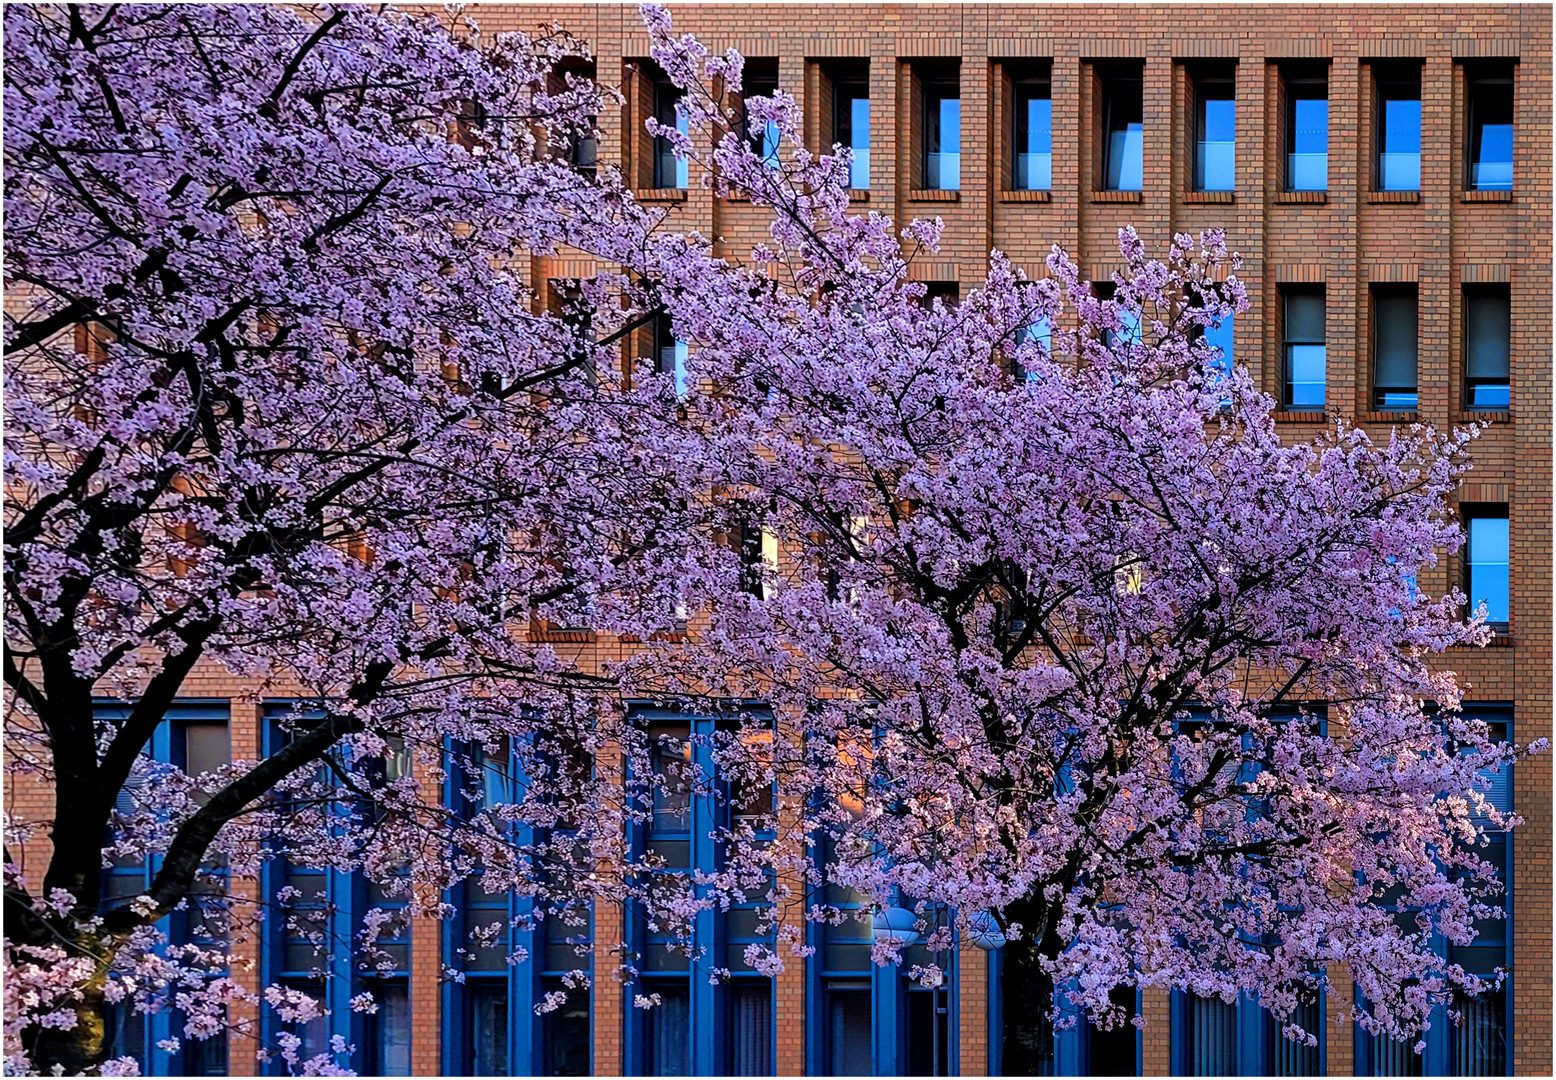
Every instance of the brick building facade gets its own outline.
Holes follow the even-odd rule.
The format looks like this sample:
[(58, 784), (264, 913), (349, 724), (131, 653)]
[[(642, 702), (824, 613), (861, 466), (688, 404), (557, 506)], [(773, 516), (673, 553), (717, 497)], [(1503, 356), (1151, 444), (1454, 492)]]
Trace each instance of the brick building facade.
[[(1545, 6), (1114, 6), (937, 5), (759, 6), (715, 4), (675, 10), (677, 28), (748, 56), (747, 74), (798, 98), (813, 148), (851, 140), (860, 151), (853, 196), (859, 211), (945, 219), (943, 249), (913, 272), (945, 295), (978, 282), (995, 247), (1036, 277), (1056, 242), (1101, 282), (1117, 268), (1116, 230), (1132, 223), (1154, 251), (1176, 232), (1225, 227), (1253, 303), (1222, 339), (1284, 405), (1277, 424), (1293, 440), (1317, 434), (1327, 409), (1351, 416), (1382, 437), (1394, 423), (1487, 423), (1459, 503), (1472, 524), (1470, 549), (1420, 585), (1435, 594), (1457, 579), (1481, 586), (1503, 626), (1492, 646), (1442, 656), (1467, 688), (1465, 699), (1523, 743), (1551, 733), (1551, 11)], [(691, 984), (683, 1012), (648, 1020), (602, 966), (587, 1009), (540, 1021), (529, 1006), (547, 984), (543, 962), (486, 983), (454, 984), (442, 977), (456, 928), (423, 919), (403, 942), (402, 1004), (341, 1031), (363, 1048), (359, 1068), (427, 1074), (474, 1072), (482, 1039), (512, 1074), (588, 1071), (599, 1074), (730, 1071), (721, 1025), (766, 1023), (769, 1068), (781, 1075), (935, 1070), (972, 1075), (1014, 1070), (1013, 1044), (1034, 1030), (1001, 1006), (999, 953), (958, 952), (945, 992), (946, 1021), (893, 971), (833, 972), (819, 959), (781, 974), (756, 1012)], [(1146, 1028), (1128, 1045), (1080, 1030), (1060, 1034), (1028, 1061), (1054, 1073), (1387, 1075), (1411, 1066), (1355, 1028), (1343, 977), (1326, 1002), (1321, 1046), (1303, 1058), (1282, 1049), (1251, 1002), (1214, 1017), (1172, 994), (1145, 993)], [(1507, 845), (1509, 991), (1479, 1023), (1504, 1049), (1467, 1048), (1439, 1023), (1418, 1066), (1429, 1073), (1549, 1075), (1551, 1067), (1551, 764), (1548, 755), (1517, 766), (1508, 797), (1527, 821)], [(591, 44), (598, 79), (622, 86), (626, 107), (602, 118), (598, 162), (621, 166), (645, 201), (672, 205), (675, 223), (741, 252), (765, 233), (762, 211), (687, 183), (643, 131), (643, 119), (665, 110), (634, 5), (491, 5), (473, 11), (485, 30), (532, 29), (555, 20)], [(192, 722), (227, 723), (233, 757), (255, 757), (265, 733), (264, 707), (242, 702), (217, 672), (190, 680)], [(234, 1037), (224, 1062), (173, 1058), (155, 1050), (157, 1020), (135, 1035), (152, 1071), (264, 1072), (251, 1041)], [(592, 267), (566, 258), (532, 259), (529, 274), (543, 303)], [(279, 975), (277, 948), (249, 942), (256, 966), (235, 974), (255, 989)], [(673, 366), (677, 345), (667, 331), (640, 333), (634, 352)], [(656, 1057), (660, 1024), (684, 1023), (681, 1058)], [(628, 929), (623, 911), (595, 911), (596, 938), (616, 940)], [(26, 790), (8, 795), (9, 811), (26, 813)], [(923, 1041), (942, 1030), (941, 1061)], [(585, 654), (627, 646), (577, 642)]]

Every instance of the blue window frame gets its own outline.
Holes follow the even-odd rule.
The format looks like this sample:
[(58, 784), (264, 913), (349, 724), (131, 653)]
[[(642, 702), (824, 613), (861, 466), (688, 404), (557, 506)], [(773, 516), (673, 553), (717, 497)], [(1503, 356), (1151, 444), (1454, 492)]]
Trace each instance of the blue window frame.
[[(776, 1070), (776, 1006), (771, 979), (756, 972), (744, 957), (750, 944), (772, 944), (773, 936), (758, 920), (766, 889), (722, 912), (704, 911), (695, 916), (691, 946), (704, 957), (694, 965), (685, 954), (667, 950), (668, 932), (651, 928), (639, 903), (628, 904), (627, 947), (639, 956), (640, 978), (624, 987), (626, 1069), (634, 1075), (772, 1075)], [(633, 852), (660, 854), (667, 874), (718, 868), (724, 854), (715, 832), (744, 816), (760, 817), (771, 810), (771, 790), (751, 790), (717, 777), (713, 745), (721, 738), (759, 739), (773, 724), (772, 712), (757, 704), (735, 704), (718, 715), (691, 714), (644, 704), (631, 705), (628, 718), (649, 734), (651, 768), (667, 782), (654, 788), (648, 821), (632, 830)], [(713, 986), (704, 966), (728, 967), (730, 978)], [(661, 1004), (648, 1010), (634, 1007), (635, 996), (657, 994)], [(718, 782), (705, 792), (692, 791), (692, 779), (711, 776)]]
[[(301, 1058), (329, 1054), (337, 1063), (378, 1075), (410, 1075), (408, 981), (410, 973), (410, 927), (402, 914), (407, 898), (402, 889), (387, 890), (357, 872), (349, 873), (278, 856), (267, 863), (261, 875), (265, 896), (274, 897), (283, 885), (298, 891), (296, 899), (264, 922), (261, 956), (261, 982), (293, 987), (323, 1003), (325, 1014), (299, 1025), (281, 1023), (272, 1010), (263, 1010), (261, 1030), (265, 1047), (273, 1047), (280, 1032), (289, 1030), (302, 1037)], [(289, 725), (321, 719), (324, 713), (297, 701), (276, 699), (264, 702), (262, 739), (266, 756), (276, 753), (290, 738)], [(371, 956), (364, 951), (360, 936), (368, 909), (381, 907), (394, 915), (379, 936)], [(326, 809), (332, 817), (374, 813), (355, 796), (344, 796)], [(380, 766), (390, 780), (410, 766), (402, 748)], [(350, 999), (364, 992), (372, 995), (379, 1013), (354, 1012)], [(286, 1065), (277, 1057), (264, 1066), (267, 1075), (285, 1075)], [(356, 1049), (349, 1055), (335, 1055), (332, 1044), (337, 1036)], [(328, 771), (319, 769), (320, 782), (331, 783)]]
[[(130, 1056), (140, 1063), (145, 1076), (222, 1076), (228, 1074), (228, 1042), (226, 1030), (202, 1041), (184, 1035), (184, 1014), (169, 1004), (155, 1013), (136, 1012), (123, 1003), (112, 1008), (107, 1019), (107, 1040), (112, 1057)], [(144, 751), (149, 758), (197, 776), (230, 761), (230, 702), (225, 699), (179, 699), (168, 709)], [(226, 893), (227, 872), (217, 865), (202, 869), (186, 911), (175, 911), (157, 924), (170, 943), (225, 946), (227, 935), (219, 909), (203, 905), (198, 895), (219, 895)], [(106, 908), (121, 905), (146, 892), (160, 867), (161, 858), (116, 860), (103, 874), (103, 901)], [(93, 699), (94, 718), (100, 722), (127, 719), (135, 703), (108, 699)], [(134, 777), (119, 794), (118, 808), (126, 813), (136, 808)], [(181, 1048), (172, 1054), (158, 1044), (177, 1038)]]
[[(513, 1075), (572, 1076), (589, 1075), (592, 1059), (592, 997), (587, 987), (567, 986), (573, 971), (591, 971), (592, 911), (587, 907), (537, 916), (533, 899), (504, 891), (486, 892), (477, 873), (447, 893), (457, 915), (443, 924), (443, 965), (464, 975), (444, 983), (443, 1008), (447, 1026), (459, 1035), (443, 1043), (443, 1068), (448, 1075)], [(446, 802), (463, 820), (470, 820), (489, 806), (518, 804), (527, 785), (515, 748), (504, 742), (489, 748), (478, 745), (450, 746)], [(513, 825), (516, 843), (528, 844), (540, 839), (533, 828)], [(565, 993), (563, 1004), (547, 1012), (535, 1012), (548, 993)], [(530, 958), (524, 963), (509, 963), (509, 957), (521, 951)]]
[[(1424, 1053), (1415, 1055), (1412, 1042), (1402, 1042), (1355, 1027), (1356, 1076), (1510, 1076), (1512, 1060), (1508, 1050), (1514, 1038), (1512, 1003), (1514, 973), (1499, 988), (1474, 999), (1460, 997), (1454, 1007), (1464, 1015), (1458, 1026), (1449, 1021), (1446, 1008), (1439, 1006), (1431, 1012), (1431, 1028), (1423, 1034)], [(1472, 974), (1487, 976), (1499, 967), (1512, 970), (1512, 900), (1516, 877), (1506, 833), (1487, 831), (1488, 846), (1480, 851), (1481, 857), (1499, 867), (1505, 890), (1501, 896), (1504, 918), (1480, 920), (1476, 925), (1478, 937), (1468, 946), (1453, 946), (1440, 937), (1433, 938), (1436, 951)], [(1513, 706), (1502, 703), (1464, 703), (1461, 713), (1486, 721), (1493, 742), (1513, 739)], [(1511, 809), (1511, 767), (1505, 766), (1490, 775), (1486, 798), (1499, 809)]]

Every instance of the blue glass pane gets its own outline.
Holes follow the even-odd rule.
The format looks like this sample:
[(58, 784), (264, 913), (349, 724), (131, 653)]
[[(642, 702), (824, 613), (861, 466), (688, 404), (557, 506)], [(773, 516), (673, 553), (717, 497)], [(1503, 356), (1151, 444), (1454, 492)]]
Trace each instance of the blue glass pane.
[(1143, 124), (1133, 122), (1125, 130), (1111, 131), (1108, 155), (1107, 190), (1138, 191), (1142, 189), (1143, 173)]
[(1468, 523), (1469, 597), (1472, 609), (1484, 601), (1487, 609), (1487, 620), (1493, 623), (1507, 623), (1509, 615), (1509, 520), (1505, 518), (1471, 518)]
[(1325, 345), (1289, 345), (1288, 363), (1289, 371), (1288, 404), (1294, 407), (1321, 408), (1325, 405), (1326, 353)]
[(1025, 145), (1020, 148), (1022, 153), (1033, 154), (1045, 154), (1051, 152), (1051, 130), (1052, 102), (1050, 98), (1033, 98), (1026, 100), (1026, 136)]
[(1289, 185), (1291, 191), (1327, 191), (1327, 153), (1305, 154), (1294, 154), (1289, 155), (1288, 164)]
[(926, 156), (926, 188), (934, 190), (959, 190), (960, 154), (952, 153), (933, 153)]
[(1472, 187), (1481, 190), (1510, 190), (1513, 182), (1513, 126), (1509, 124), (1488, 124), (1481, 127), (1479, 153), (1477, 160), (1472, 163)]
[(1235, 189), (1235, 145), (1232, 141), (1216, 142), (1205, 141), (1198, 144), (1196, 165), (1200, 181), (1199, 191), (1230, 191)]
[(1211, 346), (1220, 350), (1220, 358), (1215, 362), (1224, 373), (1230, 373), (1233, 365), (1233, 318), (1229, 317), (1219, 323), (1204, 328), (1204, 340)]
[(1405, 99), (1384, 101), (1383, 138), (1380, 156), (1379, 179), (1380, 189), (1387, 191), (1411, 191), (1420, 189), (1421, 107), (1419, 99)]
[(1203, 101), (1204, 115), (1204, 140), (1212, 142), (1232, 142), (1235, 137), (1235, 99), (1211, 99)]
[(1506, 383), (1481, 383), (1470, 386), (1469, 403), (1472, 407), (1490, 409), (1507, 409), (1510, 404), (1510, 386)]
[(946, 98), (939, 101), (940, 137), (940, 144), (937, 149), (942, 153), (960, 153), (960, 98)]
[(1327, 154), (1328, 122), (1328, 99), (1298, 99), (1293, 103), (1294, 123), (1293, 144), (1290, 149), (1293, 154)]
[(1024, 190), (1045, 191), (1051, 189), (1051, 173), (1052, 155), (1048, 153), (1036, 154), (1018, 154), (1016, 165), (1016, 190)]
[(869, 138), (869, 98), (854, 98), (851, 102), (850, 114), (851, 130), (850, 148), (853, 152), (853, 160), (850, 167), (850, 187), (862, 190), (869, 188), (869, 167), (870, 163)]

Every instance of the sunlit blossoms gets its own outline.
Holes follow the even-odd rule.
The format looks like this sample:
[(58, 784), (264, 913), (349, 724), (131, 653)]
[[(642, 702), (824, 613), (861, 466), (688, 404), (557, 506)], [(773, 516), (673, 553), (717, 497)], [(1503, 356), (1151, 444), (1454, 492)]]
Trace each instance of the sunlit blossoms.
[[(1281, 445), (1267, 398), (1200, 333), (1248, 305), (1222, 234), (1175, 237), (1158, 253), (1125, 229), (1113, 294), (1105, 300), (1058, 249), (1035, 279), (997, 253), (958, 304), (927, 303), (909, 263), (939, 243), (940, 224), (850, 213), (847, 153), (810, 154), (792, 98), (737, 100), (742, 62), (675, 35), (663, 9), (644, 8), (654, 58), (682, 89), (687, 134), (650, 122), (720, 194), (739, 190), (773, 215), (762, 246), (716, 257), (704, 238), (673, 233), (608, 170), (581, 176), (565, 152), (613, 102), (555, 67), (582, 47), (565, 36), (482, 38), (470, 27), (357, 7), (15, 7), (6, 12), (6, 285), (26, 298), (6, 318), (7, 778), (49, 790), (51, 816), (7, 822), (5, 1051), (9, 1070), (133, 1072), (104, 1042), (107, 1009), (179, 1010), (182, 1041), (208, 1039), (243, 1006), (266, 1010), (282, 1031), (261, 1053), (294, 1073), (342, 1073), (349, 1045), (309, 1055), (295, 1031), (325, 1007), (296, 986), (245, 984), (231, 957), (265, 917), (313, 948), (321, 969), (342, 948), (376, 971), (408, 920), (453, 917), (447, 896), (517, 895), (529, 914), (472, 924), (444, 973), (457, 983), (477, 953), (532, 963), (510, 931), (559, 926), (578, 961), (537, 1011), (602, 977), (625, 982), (638, 1009), (662, 1003), (640, 977), (647, 947), (679, 950), (709, 980), (729, 975), (692, 932), (703, 912), (755, 904), (761, 935), (743, 961), (762, 976), (808, 961), (807, 929), (905, 906), (937, 947), (962, 934), (1010, 939), (1067, 999), (1111, 1023), (1115, 985), (1254, 994), (1285, 1023), (1342, 962), (1364, 999), (1363, 1026), (1409, 1037), (1434, 1005), (1487, 984), (1441, 958), (1431, 941), (1467, 942), (1499, 902), (1482, 835), (1518, 823), (1484, 800), (1485, 774), (1523, 754), (1466, 717), (1438, 654), (1488, 637), (1435, 568), (1463, 539), (1449, 508), (1474, 432), (1398, 431), (1383, 445), (1338, 418), (1314, 445)], [(208, 671), (247, 680), (256, 699), (287, 699), (270, 741), (196, 776), (152, 754), (152, 739), (169, 706)], [(237, 887), (279, 862), (364, 875), (384, 897), (340, 941), (318, 930), (309, 892), (288, 882), (255, 903)], [(634, 836), (691, 804), (720, 806), (716, 864), (683, 870)], [(560, 250), (599, 264), (563, 314), (540, 313), (519, 265)], [(619, 364), (633, 333), (661, 311), (691, 348), (686, 379)], [(532, 619), (626, 641), (604, 665), (531, 637)], [(626, 905), (656, 942), (591, 939), (590, 906)], [(156, 868), (144, 895), (105, 900), (104, 869), (141, 860)], [(751, 121), (776, 129), (786, 151), (765, 161), (739, 133)], [(859, 914), (823, 902), (828, 882), (864, 897)], [(205, 927), (194, 944), (165, 932), (175, 911)], [(47, 864), (17, 861), (48, 831)], [(716, 718), (671, 739), (672, 717)], [(874, 959), (904, 961), (888, 936)]]

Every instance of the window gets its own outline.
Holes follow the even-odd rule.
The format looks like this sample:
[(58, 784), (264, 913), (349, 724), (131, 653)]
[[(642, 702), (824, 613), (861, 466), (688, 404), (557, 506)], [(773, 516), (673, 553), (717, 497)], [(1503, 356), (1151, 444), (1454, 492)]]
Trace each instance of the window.
[(1031, 948), (1016, 946), (999, 949), (994, 958), (999, 972), (996, 983), (1001, 1021), (999, 1073), (1006, 1076), (1056, 1076), (1054, 1025), (1047, 1012), (1053, 1005), (1053, 987), (1050, 978), (1038, 968)]
[(869, 980), (835, 980), (828, 983), (824, 992), (825, 1000), (827, 1076), (869, 1076), (874, 1073), (871, 1046), (872, 1025), (871, 990)]
[(923, 140), (924, 154), (922, 166), (923, 187), (930, 190), (958, 190), (960, 185), (961, 121), (959, 77), (952, 73), (926, 76), (923, 81)]
[(1422, 120), (1420, 71), (1418, 67), (1410, 71), (1387, 71), (1379, 74), (1376, 83), (1378, 97), (1377, 110), (1377, 191), (1419, 191), (1420, 176)]
[(1235, 79), (1230, 71), (1219, 70), (1204, 73), (1194, 79), (1196, 145), (1195, 150), (1193, 188), (1199, 192), (1232, 191), (1235, 187)]
[(1305, 73), (1299, 71), (1293, 73), (1285, 81), (1286, 190), (1291, 191), (1323, 191), (1327, 189), (1327, 158), (1328, 122), (1327, 77), (1323, 72)]
[(950, 1037), (948, 995), (945, 988), (927, 989), (911, 983), (907, 995), (907, 1037), (904, 1076), (950, 1076)]
[(1287, 1021), (1277, 1021), (1271, 1013), (1265, 1012), (1265, 1039), (1268, 1052), (1264, 1073), (1278, 1077), (1321, 1076), (1320, 1048), (1286, 1038), (1281, 1032), (1288, 1022), (1296, 1024), (1316, 1037), (1323, 1037), (1323, 1013), (1320, 1001), (1314, 1000), (1299, 1005)]
[(834, 144), (852, 150), (849, 184), (851, 189), (866, 190), (870, 187), (870, 107), (867, 69), (860, 71), (839, 72), (833, 82), (832, 140)]
[(1513, 123), (1514, 101), (1512, 70), (1507, 65), (1470, 71), (1467, 85), (1469, 145), (1467, 187), (1472, 190), (1511, 190), (1513, 183)]
[(1218, 380), (1231, 376), (1234, 360), (1234, 316), (1229, 315), (1220, 322), (1202, 327), (1202, 334), (1205, 341), (1214, 348), (1219, 350), (1219, 358), (1212, 362), (1218, 371)]
[(1422, 1075), (1423, 1055), (1414, 1052), (1412, 1040), (1397, 1040), (1383, 1033), (1372, 1035), (1363, 1032), (1358, 1027), (1358, 1033), (1364, 1043), (1369, 1066), (1365, 1074), (1376, 1077), (1416, 1077)]
[(1374, 407), (1381, 410), (1416, 411), (1418, 404), (1417, 365), (1417, 292), (1414, 285), (1404, 286), (1378, 286), (1373, 289), (1373, 361)]
[[(1107, 1030), (1093, 1024), (1088, 1019), (1083, 1026), (1085, 1067), (1083, 1075), (1098, 1076), (1136, 1076), (1137, 1070), (1138, 1030), (1127, 1019), (1120, 1025)], [(1134, 987), (1115, 987), (1109, 994), (1112, 1003), (1125, 1010), (1129, 1018), (1134, 1017), (1137, 1006), (1137, 995)]]
[[(1031, 343), (1039, 345), (1044, 356), (1051, 356), (1052, 340), (1052, 331), (1048, 320), (1043, 318), (1020, 329), (1016, 334), (1015, 343), (1018, 347), (1024, 344)], [(1019, 359), (1011, 358), (1011, 375), (1015, 380), (1031, 382), (1037, 380), (1037, 372), (1023, 367)]]
[[(1120, 332), (1103, 330), (1103, 344), (1110, 349), (1116, 344), (1126, 346), (1139, 343), (1142, 339), (1142, 323), (1141, 314), (1120, 305), (1118, 311), (1123, 326)], [(1099, 299), (1104, 301), (1113, 300), (1116, 290), (1116, 283), (1093, 281), (1092, 287)]]
[(729, 996), (729, 1059), (728, 1076), (772, 1076), (775, 1068), (774, 1056), (772, 982), (764, 981), (737, 981), (731, 984)]
[[(597, 126), (597, 117), (591, 116), (586, 118), (591, 134), (574, 136), (565, 148), (567, 160), (575, 170), (582, 174), (592, 177), (596, 174), (598, 143), (593, 131)], [(548, 82), (550, 93), (559, 94), (567, 91), (569, 75), (575, 80), (596, 83), (596, 69), (594, 64), (570, 57), (559, 65)]]
[(373, 1076), (411, 1076), (410, 1045), (410, 1011), (407, 983), (401, 979), (390, 982), (370, 984), (378, 1010), (368, 1015), (366, 1021), (366, 1074)]
[(688, 1076), (692, 1074), (691, 1035), (689, 1024), (689, 989), (685, 982), (649, 986), (649, 990), (660, 995), (660, 1004), (648, 1010), (645, 1017), (645, 1074), (651, 1076)]
[(469, 1007), (467, 1013), (469, 1024), (465, 1037), (471, 1049), (471, 1076), (507, 1076), (509, 1071), (508, 1037), (509, 1023), (509, 998), (506, 978), (499, 980), (467, 980)]
[(1321, 410), (1325, 407), (1326, 362), (1325, 325), (1326, 311), (1324, 289), (1320, 287), (1290, 287), (1284, 290), (1284, 382), (1283, 405), (1290, 410)]
[(1473, 409), (1504, 410), (1510, 406), (1510, 292), (1507, 286), (1467, 286), (1464, 291), (1465, 339), (1466, 404)]
[(1505, 631), (1509, 625), (1510, 611), (1510, 576), (1509, 572), (1510, 534), (1507, 507), (1477, 504), (1463, 508), (1467, 535), (1465, 558), (1466, 573), (1464, 590), (1469, 600), (1469, 612), (1473, 613), (1481, 603), (1485, 603), (1487, 622), (1495, 629)]
[(1223, 1001), (1218, 997), (1205, 997), (1195, 994), (1187, 994), (1180, 1016), (1184, 1019), (1183, 1030), (1173, 1032), (1177, 1037), (1179, 1064), (1175, 1071), (1182, 1075), (1203, 1076), (1234, 1076), (1238, 1074), (1237, 1006)]
[(689, 353), (687, 343), (677, 338), (674, 333), (672, 319), (668, 313), (661, 313), (653, 318), (653, 353), (654, 369), (657, 374), (672, 376), (677, 397), (685, 397), (689, 387), (688, 364)]
[(1139, 67), (1131, 70), (1109, 72), (1102, 77), (1101, 115), (1104, 137), (1104, 159), (1103, 186), (1104, 190), (1141, 191), (1143, 179), (1143, 75)]
[[(778, 63), (776, 59), (747, 59), (743, 79), (744, 98), (769, 97), (778, 91)], [(750, 149), (768, 165), (777, 165), (780, 155), (779, 132), (776, 123), (770, 121), (755, 129), (742, 109), (742, 121), (744, 128), (744, 136)]]
[(1051, 187), (1052, 143), (1052, 115), (1051, 82), (1046, 76), (1017, 79), (1013, 85), (1014, 137), (1013, 173), (1012, 184), (1014, 190), (1048, 191)]
[[(689, 187), (689, 169), (687, 159), (677, 156), (669, 139), (662, 136), (655, 136), (653, 143), (653, 187), (660, 189), (685, 189)], [(676, 108), (682, 94), (667, 78), (659, 78), (653, 82), (653, 102), (654, 116), (659, 123), (685, 134), (689, 132), (688, 120)]]
[(922, 307), (931, 311), (937, 299), (945, 308), (954, 308), (959, 300), (959, 284), (955, 282), (927, 282), (925, 292), (920, 301)]
[[(543, 992), (566, 992), (566, 999), (559, 1007), (544, 1015), (542, 1021), (545, 1076), (586, 1076), (590, 1074), (590, 991), (582, 988), (565, 988), (560, 979), (545, 979), (542, 985)], [(587, 962), (575, 956), (569, 963), (572, 968)]]

